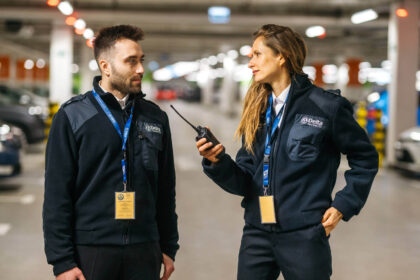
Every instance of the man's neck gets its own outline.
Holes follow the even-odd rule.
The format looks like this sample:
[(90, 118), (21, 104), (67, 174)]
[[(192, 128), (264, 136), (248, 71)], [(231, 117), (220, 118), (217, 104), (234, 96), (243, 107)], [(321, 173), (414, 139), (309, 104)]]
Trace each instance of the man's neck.
[(122, 99), (128, 94), (124, 93), (123, 93), (118, 90), (114, 89), (111, 85), (109, 81), (107, 79), (101, 78), (103, 79), (99, 81), (99, 84), (103, 90), (104, 89), (107, 92), (109, 92), (117, 98), (121, 100)]

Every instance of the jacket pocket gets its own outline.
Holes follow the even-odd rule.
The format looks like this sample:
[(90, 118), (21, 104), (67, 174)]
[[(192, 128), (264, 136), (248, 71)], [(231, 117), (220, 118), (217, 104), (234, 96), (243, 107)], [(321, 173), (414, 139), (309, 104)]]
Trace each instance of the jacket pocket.
[(301, 114), (297, 114), (293, 125), (290, 131), (287, 142), (287, 151), (289, 158), (296, 161), (307, 160), (313, 160), (317, 158), (320, 151), (320, 147), (326, 131), (328, 125), (328, 121), (324, 118), (316, 116), (307, 115)]
[(141, 122), (137, 122), (137, 136), (136, 143), (139, 145), (138, 150), (144, 166), (146, 169), (153, 170), (158, 170), (158, 162), (159, 152), (162, 151), (162, 140), (163, 128), (161, 124), (157, 123)]

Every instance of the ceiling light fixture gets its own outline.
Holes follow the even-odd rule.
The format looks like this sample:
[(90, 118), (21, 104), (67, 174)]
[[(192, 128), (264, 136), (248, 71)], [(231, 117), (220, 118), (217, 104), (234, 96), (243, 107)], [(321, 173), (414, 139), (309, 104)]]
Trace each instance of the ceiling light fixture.
[(358, 24), (374, 20), (378, 18), (378, 14), (372, 9), (367, 9), (353, 14), (351, 18), (352, 23), (354, 24)]
[(324, 27), (320, 26), (312, 26), (308, 28), (307, 28), (306, 32), (305, 32), (307, 36), (311, 38), (321, 36), (325, 34), (326, 32)]
[(408, 16), (408, 11), (404, 8), (398, 8), (395, 12), (398, 17), (404, 18)]
[(67, 1), (63, 1), (65, 2), (61, 2), (58, 4), (58, 8), (62, 14), (63, 13), (65, 15), (71, 15), (73, 12), (73, 8), (71, 4)]

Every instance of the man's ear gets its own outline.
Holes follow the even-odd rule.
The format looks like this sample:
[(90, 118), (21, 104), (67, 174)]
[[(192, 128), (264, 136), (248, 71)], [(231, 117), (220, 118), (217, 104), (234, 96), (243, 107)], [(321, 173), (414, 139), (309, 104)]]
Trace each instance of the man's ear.
[(101, 72), (107, 76), (108, 78), (111, 74), (111, 69), (110, 62), (105, 59), (107, 58), (101, 57), (100, 57), (98, 61), (99, 61), (99, 65)]

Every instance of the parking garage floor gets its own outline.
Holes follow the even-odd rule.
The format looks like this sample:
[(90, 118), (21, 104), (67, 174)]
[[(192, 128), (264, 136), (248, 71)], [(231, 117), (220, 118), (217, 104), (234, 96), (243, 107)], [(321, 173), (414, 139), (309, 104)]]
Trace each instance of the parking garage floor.
[[(420, 279), (420, 178), (404, 176), (392, 169), (382, 169), (377, 176), (367, 203), (361, 214), (347, 223), (341, 222), (330, 238), (333, 258), (333, 279), (341, 280), (368, 279), (388, 280), (403, 279)], [(180, 247), (175, 264), (176, 270), (171, 279), (176, 280), (224, 280), (235, 279), (237, 258), (243, 224), (243, 212), (240, 206), (240, 198), (224, 192), (205, 176), (201, 171), (200, 158), (195, 149), (195, 132), (170, 110), (169, 103), (160, 103), (161, 107), (168, 112), (172, 130), (177, 173), (177, 210), (179, 217)], [(43, 198), (44, 145), (38, 145), (29, 148), (23, 159), (23, 173), (18, 177), (0, 180), (0, 279), (9, 280), (27, 279), (36, 280), (54, 279), (51, 268), (46, 262), (43, 250), (43, 242), (41, 213)], [(208, 125), (219, 139), (226, 147), (227, 152), (234, 156), (239, 144), (233, 140), (233, 133), (238, 123), (239, 117), (227, 118), (216, 109), (175, 101), (174, 106), (195, 124)], [(340, 189), (344, 184), (343, 174), (346, 167), (345, 163), (340, 166), (336, 189)]]

